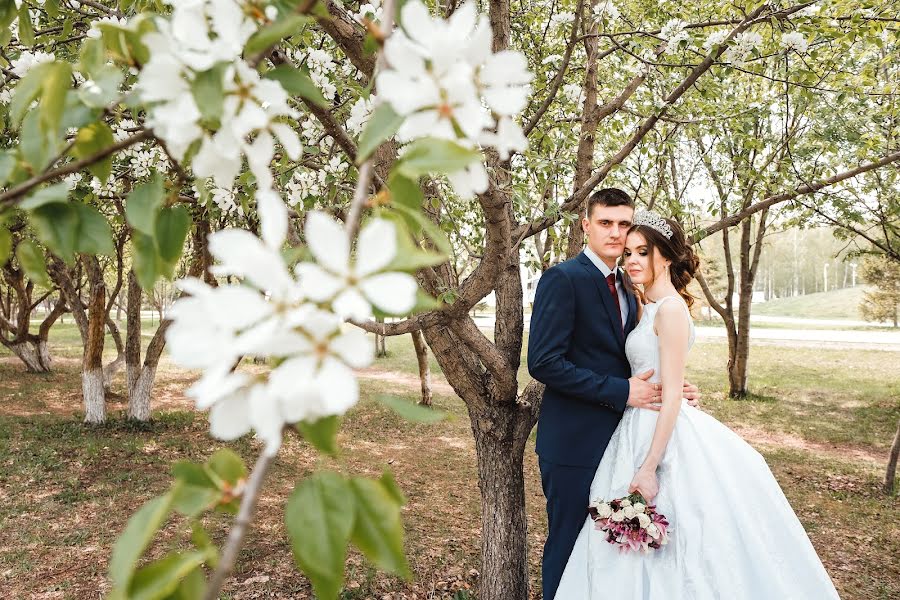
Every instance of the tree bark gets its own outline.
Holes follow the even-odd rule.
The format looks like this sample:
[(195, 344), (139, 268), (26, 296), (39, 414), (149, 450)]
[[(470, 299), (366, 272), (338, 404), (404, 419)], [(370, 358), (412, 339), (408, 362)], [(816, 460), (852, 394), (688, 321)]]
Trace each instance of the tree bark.
[(898, 459), (898, 455), (900, 455), (900, 421), (898, 421), (898, 427), (894, 438), (889, 457), (884, 483), (884, 491), (889, 494), (893, 493)]
[(126, 303), (126, 334), (125, 351), (126, 373), (126, 387), (129, 398), (129, 408), (127, 412), (131, 413), (131, 399), (135, 385), (140, 375), (141, 343), (141, 307), (142, 291), (136, 275), (133, 269), (128, 273)]
[(82, 386), (86, 423), (104, 423), (106, 419), (105, 393), (102, 358), (104, 343), (104, 327), (107, 315), (105, 298), (106, 288), (98, 261), (93, 257), (85, 259), (90, 285), (85, 343), (83, 357)]
[(431, 383), (431, 375), (428, 357), (428, 349), (421, 331), (413, 331), (411, 335), (416, 354), (418, 364), (422, 395), (419, 404), (426, 406), (431, 406), (433, 394)]

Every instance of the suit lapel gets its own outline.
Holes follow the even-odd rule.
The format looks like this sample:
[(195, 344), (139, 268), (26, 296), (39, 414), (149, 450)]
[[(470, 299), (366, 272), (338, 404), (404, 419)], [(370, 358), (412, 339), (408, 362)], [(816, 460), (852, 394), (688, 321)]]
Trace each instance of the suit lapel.
[(578, 257), (580, 264), (588, 271), (596, 285), (601, 301), (607, 312), (613, 326), (614, 333), (621, 346), (624, 348), (625, 339), (623, 329), (619, 324), (621, 324), (621, 314), (613, 299), (606, 281), (602, 273), (583, 252)]

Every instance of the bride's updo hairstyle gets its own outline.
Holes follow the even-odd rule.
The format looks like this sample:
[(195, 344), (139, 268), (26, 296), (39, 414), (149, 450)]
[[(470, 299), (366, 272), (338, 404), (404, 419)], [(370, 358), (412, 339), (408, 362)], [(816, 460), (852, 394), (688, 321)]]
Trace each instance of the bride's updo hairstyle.
[(677, 221), (667, 218), (660, 218), (670, 228), (672, 235), (668, 237), (658, 229), (646, 224), (634, 224), (627, 233), (638, 232), (645, 238), (648, 249), (648, 254), (651, 258), (650, 268), (652, 277), (655, 281), (656, 274), (653, 270), (652, 258), (655, 252), (659, 252), (665, 259), (670, 260), (669, 273), (673, 285), (689, 307), (693, 305), (695, 298), (686, 291), (687, 286), (694, 277), (699, 267), (699, 258), (688, 243), (683, 229)]

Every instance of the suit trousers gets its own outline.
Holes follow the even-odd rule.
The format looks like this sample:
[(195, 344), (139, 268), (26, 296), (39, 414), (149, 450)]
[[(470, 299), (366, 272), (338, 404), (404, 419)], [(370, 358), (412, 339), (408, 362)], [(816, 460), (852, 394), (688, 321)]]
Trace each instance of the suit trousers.
[(554, 598), (566, 565), (588, 512), (590, 487), (597, 468), (562, 465), (555, 464), (539, 458), (543, 491), (547, 501), (548, 535), (544, 548), (542, 567), (542, 577), (543, 599), (550, 600)]

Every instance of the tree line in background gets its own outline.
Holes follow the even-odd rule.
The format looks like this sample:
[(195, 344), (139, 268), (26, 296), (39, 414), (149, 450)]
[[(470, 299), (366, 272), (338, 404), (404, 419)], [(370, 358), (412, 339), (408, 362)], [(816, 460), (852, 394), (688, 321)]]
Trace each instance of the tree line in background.
[[(309, 214), (321, 210), (355, 229), (362, 212), (390, 213), (402, 224), (396, 269), (414, 272), (423, 295), (404, 320), (367, 319), (345, 306), (352, 323), (379, 336), (414, 334), (419, 357), (427, 344), (471, 416), (483, 510), (481, 599), (528, 598), (522, 457), (540, 408), (543, 387), (534, 381), (520, 392), (516, 378), (524, 339), (521, 262), (542, 270), (582, 250), (579, 218), (591, 190), (614, 185), (630, 191), (639, 204), (681, 219), (694, 242), (720, 256), (717, 277), (700, 276), (701, 291), (728, 328), (729, 396), (747, 396), (750, 300), (756, 289), (812, 291), (800, 265), (765, 262), (764, 246), (774, 232), (796, 225), (837, 227), (853, 252), (900, 262), (898, 230), (900, 14), (896, 0), (732, 3), (585, 0), (484, 2), (491, 29), (457, 65), (494, 53), (506, 64), (482, 69), (474, 80), (455, 71), (434, 75), (442, 61), (410, 62), (408, 53), (377, 57), (394, 15), (376, 2), (208, 0), (188, 16), (197, 27), (170, 31), (143, 11), (171, 12), (165, 2), (1, 1), (2, 40), (0, 255), (3, 264), (0, 341), (33, 372), (49, 370), (48, 332), (63, 314), (71, 313), (83, 342), (82, 377), (85, 421), (105, 421), (105, 390), (116, 373), (124, 370), (131, 419), (149, 420), (155, 375), (172, 321), (163, 318), (142, 348), (141, 305), (156, 304), (157, 281), (191, 275), (211, 287), (228, 286), (261, 274), (216, 266), (207, 236), (231, 227), (275, 241), (291, 265), (308, 258)], [(423, 11), (411, 7), (406, 32), (420, 51), (451, 55), (474, 41), (427, 36), (435, 27)], [(473, 29), (464, 4), (443, 0), (429, 5), (432, 14), (461, 20), (451, 36)], [(469, 312), (493, 291), (497, 320), (490, 338), (477, 327)], [(270, 209), (275, 196), (287, 204), (283, 237)], [(160, 30), (179, 40), (179, 56), (159, 40)], [(114, 361), (102, 363), (107, 333), (117, 349)], [(386, 79), (377, 74), (386, 64), (402, 73)], [(811, 264), (817, 257), (795, 253), (790, 260)], [(397, 503), (391, 481), (378, 483)], [(417, 146), (414, 140), (428, 134), (439, 138)], [(113, 312), (125, 313), (124, 335)], [(194, 34), (219, 32), (197, 44)]]

